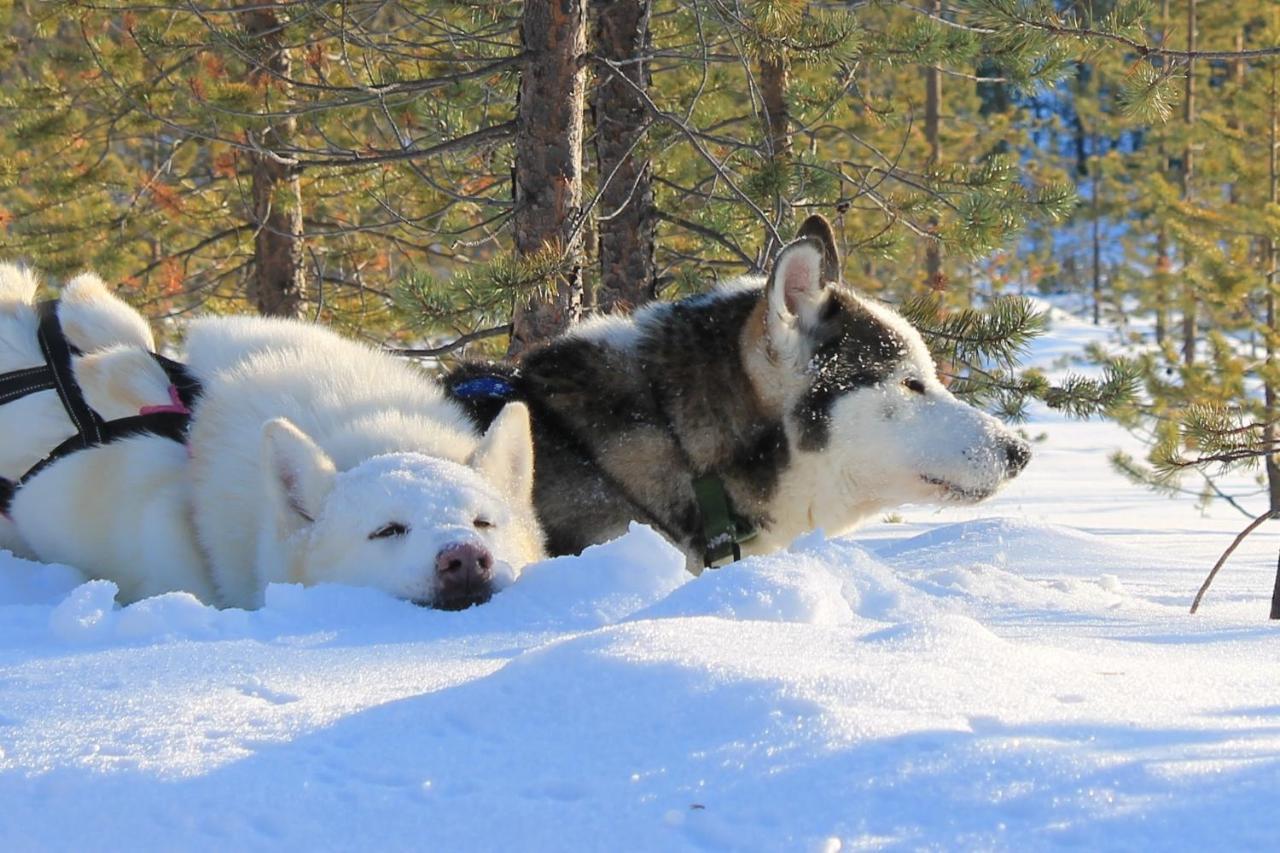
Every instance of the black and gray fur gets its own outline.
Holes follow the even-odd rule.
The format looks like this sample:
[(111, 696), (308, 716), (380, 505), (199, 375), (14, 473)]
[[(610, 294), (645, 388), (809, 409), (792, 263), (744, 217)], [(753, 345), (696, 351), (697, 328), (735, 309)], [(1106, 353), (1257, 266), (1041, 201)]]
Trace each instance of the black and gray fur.
[[(526, 401), (531, 411), (535, 451), (535, 502), (551, 554), (570, 554), (623, 533), (632, 519), (655, 526), (689, 554), (691, 568), (700, 566), (707, 543), (693, 484), (700, 475), (715, 474), (723, 482), (734, 512), (764, 531), (773, 523), (770, 508), (781, 477), (796, 453), (821, 453), (829, 441), (833, 405), (845, 393), (883, 381), (905, 356), (906, 344), (899, 333), (841, 288), (832, 287), (815, 319), (805, 327), (808, 367), (787, 373), (789, 405), (778, 405), (779, 394), (758, 388), (748, 361), (763, 358), (776, 363), (766, 325), (768, 282), (647, 307), (627, 321), (615, 319), (560, 338), (527, 353), (519, 365), (472, 364), (460, 367), (444, 379), (450, 393), (477, 377), (501, 377), (511, 387), (511, 394), (459, 398), (482, 429), (510, 398)], [(839, 263), (831, 228), (822, 217), (811, 217), (802, 227), (794, 246), (807, 241), (823, 255), (823, 279), (837, 282)]]

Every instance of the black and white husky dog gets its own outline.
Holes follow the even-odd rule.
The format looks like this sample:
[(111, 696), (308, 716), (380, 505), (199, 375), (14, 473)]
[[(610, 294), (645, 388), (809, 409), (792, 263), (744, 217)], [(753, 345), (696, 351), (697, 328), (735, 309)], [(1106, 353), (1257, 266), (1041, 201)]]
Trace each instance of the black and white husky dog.
[(772, 550), (817, 527), (836, 535), (893, 506), (911, 502), (977, 502), (993, 494), (1029, 462), (1030, 448), (995, 419), (954, 397), (938, 379), (934, 362), (919, 333), (892, 309), (856, 294), (840, 282), (835, 238), (826, 219), (814, 215), (780, 254), (768, 279), (747, 278), (685, 301), (647, 305), (630, 317), (600, 317), (531, 352), (516, 366), (467, 364), (448, 375), (445, 385), (483, 429), (509, 399), (527, 402), (533, 420), (535, 451), (535, 504), (552, 554), (574, 553), (624, 532), (631, 519), (655, 526), (684, 550), (694, 571), (728, 554), (737, 539), (749, 553)]

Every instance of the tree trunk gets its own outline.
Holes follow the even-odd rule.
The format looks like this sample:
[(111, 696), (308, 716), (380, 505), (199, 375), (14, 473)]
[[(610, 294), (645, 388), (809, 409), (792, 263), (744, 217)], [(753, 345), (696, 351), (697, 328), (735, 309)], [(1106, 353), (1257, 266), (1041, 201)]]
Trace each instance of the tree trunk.
[[(779, 54), (760, 57), (758, 76), (764, 110), (763, 120), (766, 145), (771, 167), (779, 172), (779, 178), (786, 167), (791, 154), (792, 142), (789, 109), (787, 97), (788, 74), (786, 56)], [(779, 233), (788, 233), (789, 203), (782, 190), (775, 192), (773, 217)], [(781, 248), (770, 241), (765, 248), (765, 258), (771, 257), (774, 252)]]
[[(1277, 324), (1276, 300), (1278, 253), (1274, 236), (1267, 236), (1264, 247), (1266, 264), (1266, 319), (1265, 352), (1266, 378), (1264, 382), (1265, 422), (1262, 439), (1270, 446), (1275, 442), (1280, 431), (1276, 422), (1280, 412), (1275, 376), (1276, 342), (1280, 329)], [(1270, 83), (1269, 170), (1269, 202), (1273, 206), (1280, 202), (1280, 167), (1277, 148), (1280, 143), (1280, 92), (1278, 88), (1278, 63), (1272, 59)], [(1266, 455), (1265, 464), (1269, 496), (1269, 507), (1273, 517), (1280, 517), (1280, 459), (1274, 454)], [(1278, 562), (1270, 614), (1270, 619), (1280, 619), (1280, 562)]]
[(1171, 264), (1168, 246), (1168, 237), (1162, 225), (1157, 232), (1156, 239), (1155, 326), (1155, 336), (1157, 345), (1162, 346), (1168, 334), (1168, 317), (1166, 305), (1168, 294), (1167, 286)]
[(1280, 620), (1280, 559), (1278, 559), (1277, 566), (1277, 576), (1272, 598), (1269, 618), (1273, 620)]
[(518, 97), (513, 190), (514, 198), (513, 229), (517, 256), (527, 258), (552, 250), (565, 261), (546, 295), (521, 300), (516, 307), (508, 355), (516, 357), (534, 345), (563, 332), (580, 318), (582, 299), (581, 237), (576, 226), (582, 204), (582, 155), (585, 76), (582, 59), (587, 49), (584, 0), (526, 0), (522, 11), (521, 40), (526, 56)]
[(596, 0), (595, 48), (606, 60), (623, 64), (614, 69), (600, 68), (593, 99), (597, 169), (601, 186), (597, 225), (601, 280), (596, 302), (600, 311), (608, 313), (629, 311), (656, 297), (655, 234), (657, 220), (649, 159), (636, 157), (634, 151), (647, 119), (647, 108), (634, 88), (647, 89), (650, 83), (648, 64), (643, 57), (649, 48), (650, 0)]
[[(1159, 225), (1156, 237), (1156, 252), (1155, 337), (1157, 345), (1162, 347), (1168, 334), (1168, 323), (1167, 300), (1169, 296), (1168, 279), (1171, 262), (1169, 251), (1168, 236), (1163, 225)], [(1160, 10), (1161, 29), (1159, 35), (1159, 43), (1162, 47), (1168, 44), (1169, 0), (1162, 0)], [(1158, 150), (1158, 161), (1162, 172), (1167, 172), (1169, 166), (1166, 152), (1162, 142)]]
[[(1184, 364), (1194, 364), (1197, 332), (1197, 301), (1194, 284), (1189, 276), (1184, 274), (1183, 311), (1183, 342), (1182, 351)], [(1184, 123), (1189, 131), (1196, 122), (1196, 95), (1194, 69), (1194, 60), (1189, 60), (1187, 64), (1184, 105)], [(1192, 144), (1188, 141), (1183, 152), (1182, 187), (1182, 199), (1187, 202), (1192, 200), (1192, 181), (1194, 174), (1194, 152)], [(1187, 51), (1196, 51), (1197, 0), (1189, 0), (1187, 22)]]
[[(940, 112), (942, 100), (942, 75), (939, 69), (931, 66), (925, 70), (925, 105), (924, 130), (929, 149), (929, 167), (937, 167), (941, 157), (940, 130)], [(941, 245), (935, 240), (927, 240), (926, 245), (926, 285), (932, 290), (944, 290), (946, 285), (941, 266)], [(944, 0), (932, 0), (930, 10), (934, 16), (941, 17), (944, 11)], [(937, 234), (940, 223), (937, 215), (932, 215), (929, 222), (930, 233)]]
[(1101, 144), (1098, 135), (1094, 134), (1092, 138), (1094, 149), (1094, 165), (1091, 208), (1092, 216), (1092, 286), (1093, 304), (1092, 321), (1095, 326), (1100, 325), (1102, 294), (1100, 212), (1101, 173), (1102, 169)]
[[(249, 299), (260, 314), (276, 316), (297, 316), (301, 314), (305, 291), (301, 190), (298, 176), (273, 153), (290, 147), (296, 130), (296, 120), (291, 117), (274, 118), (256, 141), (256, 150), (249, 153), (252, 212), (252, 224), (255, 229), (253, 263), (248, 288)], [(279, 4), (262, 4), (242, 14), (243, 26), (248, 37), (248, 52), (254, 57), (255, 65), (250, 74), (250, 82), (263, 91), (265, 112), (284, 113), (291, 102), (291, 89), (284, 81), (290, 74), (291, 59), (283, 37)], [(273, 91), (280, 94), (277, 100), (270, 98)]]
[[(1243, 59), (1231, 60), (1230, 64), (1232, 79), (1238, 93), (1245, 85), (1245, 75), (1247, 64)], [(1240, 204), (1240, 187), (1237, 181), (1232, 181), (1228, 188), (1230, 205)], [(1229, 129), (1238, 131), (1242, 126), (1242, 120), (1237, 112), (1232, 111), (1226, 123)], [(1237, 53), (1242, 53), (1245, 48), (1245, 31), (1241, 29), (1236, 32), (1234, 48)]]

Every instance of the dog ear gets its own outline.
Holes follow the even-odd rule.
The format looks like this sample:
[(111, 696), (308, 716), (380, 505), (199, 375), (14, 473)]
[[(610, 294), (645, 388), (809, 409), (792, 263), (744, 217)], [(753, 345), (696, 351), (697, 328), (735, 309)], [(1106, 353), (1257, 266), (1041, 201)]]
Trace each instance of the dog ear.
[(833, 229), (827, 219), (818, 213), (808, 217), (801, 225), (797, 232), (796, 239), (810, 238), (818, 240), (822, 244), (823, 260), (821, 278), (824, 283), (841, 281), (841, 260)]
[(308, 436), (285, 417), (267, 421), (262, 428), (261, 455), (268, 499), (271, 504), (277, 536), (282, 539), (314, 521), (334, 484), (336, 470), (331, 458)]
[(501, 492), (523, 502), (531, 501), (532, 495), (534, 462), (531, 426), (528, 408), (522, 402), (512, 402), (505, 405), (497, 417), (491, 424), (468, 461), (469, 465), (489, 481)]
[(825, 295), (823, 278), (824, 250), (819, 240), (806, 236), (787, 245), (776, 259), (768, 287), (771, 319), (781, 320), (783, 325), (810, 328), (816, 323), (819, 310)]

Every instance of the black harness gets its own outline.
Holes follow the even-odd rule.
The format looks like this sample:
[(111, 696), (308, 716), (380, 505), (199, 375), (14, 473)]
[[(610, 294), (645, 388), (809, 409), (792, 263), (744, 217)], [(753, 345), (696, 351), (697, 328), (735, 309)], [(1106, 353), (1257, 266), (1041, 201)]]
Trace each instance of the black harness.
[[(673, 539), (678, 539), (661, 520), (661, 516), (650, 509), (624, 484), (611, 475), (596, 459), (588, 444), (578, 436), (573, 428), (549, 408), (535, 405), (517, 386), (520, 376), (518, 369), (508, 375), (484, 374), (469, 377), (447, 386), (447, 392), (488, 421), (492, 421), (507, 402), (518, 400), (530, 406), (537, 418), (561, 434), (583, 458), (590, 460), (597, 471), (636, 509)], [(695, 477), (692, 482), (704, 539), (703, 563), (707, 568), (724, 559), (741, 560), (741, 545), (758, 535), (754, 525), (735, 511), (722, 479), (715, 472)], [(673, 441), (691, 469), (692, 463), (669, 419), (666, 425)], [(656, 400), (659, 410), (665, 414), (665, 408)]]
[(39, 320), (37, 338), (46, 362), (44, 366), (23, 369), (0, 375), (0, 404), (9, 403), (40, 391), (55, 390), (76, 431), (16, 480), (0, 479), (0, 513), (8, 517), (12, 502), (19, 488), (50, 464), (78, 450), (104, 445), (137, 435), (158, 435), (184, 444), (191, 418), (190, 409), (200, 392), (200, 385), (182, 364), (154, 353), (152, 357), (167, 375), (171, 384), (172, 405), (145, 410), (136, 416), (106, 421), (87, 404), (72, 371), (72, 356), (83, 354), (66, 339), (57, 316), (57, 300), (46, 300), (37, 305)]

